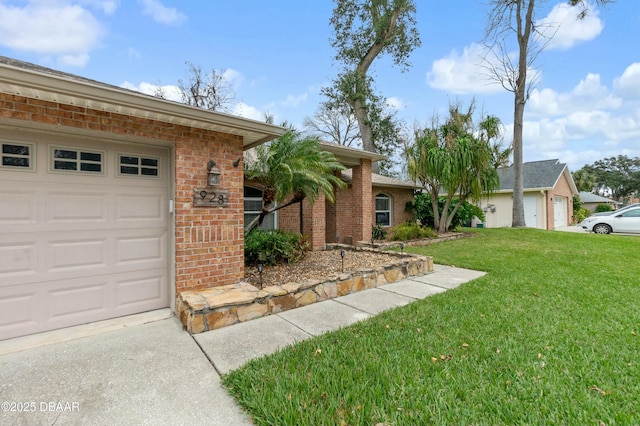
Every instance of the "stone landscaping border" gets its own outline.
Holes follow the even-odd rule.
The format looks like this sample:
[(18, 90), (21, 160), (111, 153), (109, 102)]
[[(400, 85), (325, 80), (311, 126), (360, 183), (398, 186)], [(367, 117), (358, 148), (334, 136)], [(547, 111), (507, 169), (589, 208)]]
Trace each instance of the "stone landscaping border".
[[(176, 312), (186, 330), (193, 334), (215, 329), (323, 301), (387, 284), (409, 277), (422, 275), (433, 271), (433, 261), (431, 257), (412, 254), (405, 254), (393, 252), (383, 252), (396, 260), (372, 269), (361, 269), (351, 272), (329, 276), (322, 280), (312, 280), (299, 283), (294, 282), (265, 287), (261, 289), (245, 282), (216, 287), (201, 291), (185, 291), (178, 294), (176, 301)], [(381, 252), (370, 248), (356, 248), (349, 246), (334, 244), (326, 248)]]

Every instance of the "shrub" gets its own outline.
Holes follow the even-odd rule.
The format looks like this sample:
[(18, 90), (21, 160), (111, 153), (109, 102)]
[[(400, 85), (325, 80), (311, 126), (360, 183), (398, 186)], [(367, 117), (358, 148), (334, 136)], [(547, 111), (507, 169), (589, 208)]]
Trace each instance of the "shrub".
[[(424, 226), (434, 227), (434, 215), (430, 196), (425, 193), (421, 193), (415, 196), (413, 206), (416, 219)], [(466, 201), (456, 212), (449, 228), (451, 230), (468, 223), (472, 220), (475, 215), (482, 221), (486, 220), (482, 209)], [(439, 211), (441, 215), (446, 201), (446, 197), (439, 197), (438, 202)], [(453, 198), (453, 205), (457, 204), (457, 199)]]
[(437, 237), (436, 233), (430, 228), (420, 226), (420, 225), (414, 222), (406, 222), (401, 224), (397, 225), (390, 230), (390, 239), (396, 241), (404, 241), (416, 239), (427, 238), (433, 238)]
[(598, 204), (595, 209), (595, 212), (606, 212), (613, 211), (613, 209), (611, 205), (609, 204)]
[(574, 211), (574, 220), (577, 224), (581, 222), (587, 217), (591, 214), (590, 211), (584, 208), (580, 207), (579, 209), (575, 210)]
[(305, 252), (309, 250), (309, 243), (302, 235), (291, 232), (287, 232), (279, 230), (268, 230), (256, 229), (245, 236), (245, 263), (249, 265), (253, 264), (262, 263), (265, 265), (274, 265), (278, 263), (295, 263), (303, 257)]
[(372, 238), (376, 240), (382, 240), (386, 238), (387, 236), (387, 232), (383, 227), (382, 225), (378, 224), (372, 228)]

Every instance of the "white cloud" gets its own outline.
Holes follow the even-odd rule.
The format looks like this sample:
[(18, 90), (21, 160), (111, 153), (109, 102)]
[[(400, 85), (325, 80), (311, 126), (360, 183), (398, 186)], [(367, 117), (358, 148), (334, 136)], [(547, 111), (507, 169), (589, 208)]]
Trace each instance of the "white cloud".
[(397, 97), (390, 97), (386, 99), (386, 105), (392, 109), (395, 110), (400, 110), (406, 108), (406, 103), (401, 99)]
[(177, 9), (164, 6), (159, 0), (139, 0), (139, 2), (143, 7), (143, 13), (146, 15), (151, 16), (154, 21), (161, 24), (176, 25), (183, 23), (187, 20), (187, 16), (177, 10)]
[(426, 76), (428, 85), (432, 88), (452, 92), (458, 94), (481, 93), (486, 94), (498, 92), (504, 89), (489, 78), (483, 60), (486, 55), (486, 51), (484, 46), (474, 43), (469, 46), (465, 47), (461, 55), (454, 49), (447, 57), (433, 61), (431, 71), (427, 72)]
[(640, 62), (636, 62), (627, 67), (621, 76), (614, 80), (614, 87), (619, 95), (628, 99), (640, 99)]
[(296, 96), (290, 94), (286, 96), (285, 100), (281, 102), (281, 105), (288, 107), (296, 107), (298, 106), (307, 100), (308, 96), (309, 95), (305, 93), (300, 95)]
[(232, 114), (259, 121), (264, 121), (265, 117), (265, 113), (252, 106), (246, 104), (240, 101), (234, 108)]
[(547, 48), (565, 50), (581, 42), (592, 40), (602, 32), (604, 26), (598, 15), (598, 11), (589, 3), (587, 3), (588, 10), (586, 16), (580, 20), (578, 16), (580, 9), (565, 3), (558, 3), (551, 11), (548, 16), (536, 23), (543, 36), (540, 42), (544, 43), (548, 42)]
[(154, 96), (160, 91), (161, 91), (165, 99), (174, 101), (178, 102), (182, 102), (181, 91), (177, 86), (173, 85), (162, 85), (154, 84), (146, 82), (142, 82), (137, 85), (126, 81), (120, 85), (120, 87), (131, 90), (139, 92), (145, 94)]
[(573, 112), (615, 109), (621, 108), (622, 103), (622, 99), (615, 95), (605, 86), (601, 83), (600, 76), (597, 74), (588, 73), (586, 77), (577, 84), (570, 92), (564, 93), (560, 93), (551, 89), (533, 90), (527, 105), (526, 113), (535, 116), (544, 116), (565, 115)]
[(90, 11), (79, 4), (64, 0), (55, 0), (46, 2), (33, 0), (28, 2), (23, 6), (16, 6), (0, 3), (0, 44), (16, 50), (35, 53), (47, 56), (55, 56), (60, 64), (80, 67), (85, 65), (89, 59), (89, 53), (99, 45), (106, 32), (102, 25)]

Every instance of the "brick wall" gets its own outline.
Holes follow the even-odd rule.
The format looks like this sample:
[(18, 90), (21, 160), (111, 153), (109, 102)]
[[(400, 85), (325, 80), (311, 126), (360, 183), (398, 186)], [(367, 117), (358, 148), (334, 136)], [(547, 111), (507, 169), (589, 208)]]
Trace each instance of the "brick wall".
[(412, 220), (415, 218), (413, 211), (405, 212), (406, 204), (414, 200), (413, 189), (378, 187), (374, 186), (372, 190), (372, 222), (375, 226), (375, 199), (378, 194), (384, 194), (390, 196), (392, 200), (392, 226), (401, 223)]
[[(149, 144), (161, 141), (172, 144), (175, 148), (175, 220), (176, 290), (200, 289), (237, 282), (244, 277), (243, 253), (244, 249), (243, 228), (243, 167), (234, 168), (231, 163), (242, 155), (242, 137), (124, 115), (118, 113), (0, 93), (0, 117), (61, 126), (70, 128), (96, 131), (96, 137), (113, 135), (128, 135), (149, 139)], [(215, 160), (221, 172), (221, 186), (229, 190), (230, 207), (221, 208), (193, 208), (193, 188), (206, 185), (206, 164), (209, 159)]]
[(353, 226), (353, 235), (354, 243), (358, 241), (368, 241), (371, 239), (372, 225), (373, 222), (371, 213), (373, 208), (371, 192), (372, 188), (371, 179), (372, 168), (371, 161), (362, 159), (361, 165), (353, 168), (352, 173), (352, 214), (351, 218)]

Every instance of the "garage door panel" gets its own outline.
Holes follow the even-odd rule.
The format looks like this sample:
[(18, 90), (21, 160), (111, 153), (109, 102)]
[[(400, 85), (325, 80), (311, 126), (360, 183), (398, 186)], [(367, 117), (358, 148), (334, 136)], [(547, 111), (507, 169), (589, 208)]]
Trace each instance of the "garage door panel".
[(94, 270), (97, 268), (101, 269), (106, 268), (109, 262), (107, 255), (108, 255), (107, 242), (104, 238), (89, 240), (75, 240), (51, 241), (46, 248), (47, 258), (46, 272), (69, 271), (75, 269), (90, 269)]
[(10, 191), (6, 189), (0, 189), (0, 229), (4, 232), (9, 231), (9, 227), (20, 224), (25, 225), (32, 225), (37, 222), (36, 209), (38, 196), (36, 191), (20, 190), (22, 191)]
[(30, 277), (34, 278), (38, 274), (37, 269), (37, 244), (34, 240), (17, 244), (5, 245), (0, 246), (0, 287), (4, 285), (9, 285), (12, 279), (19, 277)]
[(154, 263), (166, 263), (167, 232), (157, 235), (147, 235), (135, 237), (125, 236), (115, 238), (116, 242), (116, 257), (115, 266), (127, 266), (136, 265), (145, 268)]
[(73, 222), (74, 225), (85, 222), (95, 223), (100, 222), (104, 223), (108, 222), (108, 210), (107, 205), (110, 197), (98, 194), (94, 191), (90, 193), (47, 192), (46, 197), (47, 202), (46, 215), (46, 223), (52, 224)]
[(33, 319), (33, 314), (36, 310), (37, 303), (36, 299), (38, 296), (35, 291), (25, 293), (25, 289), (20, 289), (17, 294), (3, 294), (0, 298), (0, 335), (3, 335), (3, 330), (15, 329), (25, 327), (33, 327), (37, 326), (37, 322)]
[(147, 309), (154, 309), (160, 305), (167, 299), (168, 295), (166, 277), (162, 270), (157, 270), (155, 274), (150, 271), (134, 278), (124, 279), (117, 282), (117, 296), (116, 305), (118, 310), (134, 310), (138, 308), (142, 310)]
[(106, 313), (111, 307), (111, 301), (109, 297), (109, 282), (103, 278), (101, 280), (88, 285), (86, 281), (75, 280), (73, 283), (51, 283), (46, 295), (47, 303), (47, 308), (49, 320), (60, 321), (66, 321), (66, 317), (91, 316), (98, 315)]
[(148, 194), (135, 196), (131, 195), (125, 195), (121, 194), (116, 196), (116, 213), (115, 218), (116, 222), (144, 221), (158, 221), (165, 222), (168, 209), (168, 202), (165, 194), (160, 193)]

